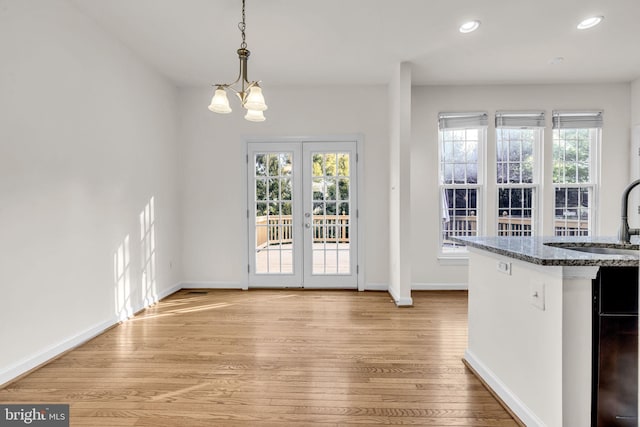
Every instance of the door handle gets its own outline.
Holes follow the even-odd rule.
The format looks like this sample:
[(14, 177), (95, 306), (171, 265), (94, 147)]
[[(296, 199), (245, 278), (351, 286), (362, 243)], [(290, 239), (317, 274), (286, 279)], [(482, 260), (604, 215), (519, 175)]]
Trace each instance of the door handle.
[(307, 213), (304, 214), (305, 218), (309, 218), (311, 215), (311, 214), (307, 212)]
[(305, 223), (305, 228), (311, 228), (311, 224), (309, 223)]

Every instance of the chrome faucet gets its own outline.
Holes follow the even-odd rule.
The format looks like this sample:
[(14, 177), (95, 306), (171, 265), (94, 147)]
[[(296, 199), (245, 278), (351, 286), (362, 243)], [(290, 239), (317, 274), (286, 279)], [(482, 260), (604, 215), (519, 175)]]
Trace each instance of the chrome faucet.
[(630, 239), (631, 235), (640, 235), (640, 229), (636, 228), (630, 229), (628, 222), (628, 204), (629, 194), (631, 190), (640, 184), (640, 178), (626, 187), (623, 193), (622, 198), (621, 223), (619, 231), (618, 236), (620, 243), (625, 244), (631, 244)]

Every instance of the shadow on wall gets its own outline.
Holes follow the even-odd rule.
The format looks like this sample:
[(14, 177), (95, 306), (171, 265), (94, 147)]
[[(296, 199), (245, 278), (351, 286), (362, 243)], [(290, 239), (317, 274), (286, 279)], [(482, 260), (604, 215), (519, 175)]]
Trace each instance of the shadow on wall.
[[(141, 303), (139, 308), (150, 306), (158, 301), (158, 296), (156, 278), (156, 256), (155, 233), (155, 200), (152, 196), (139, 215), (140, 227), (141, 266), (140, 289)], [(135, 314), (133, 296), (131, 281), (131, 265), (130, 236), (126, 235), (123, 241), (113, 255), (114, 273), (114, 283), (115, 313), (118, 320), (123, 321), (132, 317)]]

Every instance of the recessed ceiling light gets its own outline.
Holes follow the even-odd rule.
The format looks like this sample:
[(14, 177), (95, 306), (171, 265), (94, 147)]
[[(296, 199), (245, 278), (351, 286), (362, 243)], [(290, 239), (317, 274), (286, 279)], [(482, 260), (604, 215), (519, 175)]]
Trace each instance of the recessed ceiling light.
[(599, 24), (603, 20), (604, 16), (593, 16), (595, 17), (590, 17), (583, 20), (577, 25), (577, 29), (584, 30), (584, 29), (588, 29), (594, 27)]
[(480, 25), (480, 21), (476, 20), (471, 21), (463, 23), (459, 28), (460, 33), (469, 33), (474, 31), (478, 29)]

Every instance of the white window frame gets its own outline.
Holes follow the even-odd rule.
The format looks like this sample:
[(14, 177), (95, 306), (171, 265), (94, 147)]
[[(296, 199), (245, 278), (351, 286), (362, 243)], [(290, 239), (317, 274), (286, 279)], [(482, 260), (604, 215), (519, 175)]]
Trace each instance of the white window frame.
[[(596, 234), (598, 217), (598, 184), (599, 180), (598, 155), (602, 137), (602, 112), (554, 112), (554, 122), (557, 115), (567, 115), (580, 118), (583, 115), (587, 121), (591, 117), (596, 117), (600, 120), (600, 124), (592, 124), (592, 127), (586, 126), (582, 126), (579, 118), (574, 126), (568, 125), (560, 127), (554, 126), (552, 133), (552, 151), (558, 138), (556, 138), (556, 133), (561, 130), (584, 129), (589, 129), (590, 136), (589, 137), (589, 159), (588, 163), (589, 171), (589, 182), (583, 182), (568, 183), (564, 182), (552, 182), (552, 192), (553, 208), (552, 214), (553, 226), (553, 234), (557, 236), (567, 236), (584, 235), (591, 236)], [(564, 233), (559, 233), (556, 224), (556, 193), (558, 189), (587, 189), (589, 194), (587, 227), (586, 234), (580, 233), (576, 234), (566, 230), (567, 222), (571, 219), (565, 218), (565, 229)], [(555, 159), (552, 152), (552, 163), (550, 173), (553, 173)], [(578, 217), (578, 230), (580, 230), (580, 220)]]
[[(484, 194), (486, 190), (486, 181), (485, 177), (486, 157), (485, 157), (487, 138), (487, 124), (475, 123), (468, 125), (460, 121), (461, 126), (455, 126), (455, 123), (444, 128), (441, 125), (438, 132), (438, 159), (439, 181), (439, 198), (440, 202), (438, 252), (438, 258), (445, 259), (468, 258), (468, 252), (466, 246), (457, 244), (451, 247), (445, 248), (444, 245), (445, 223), (446, 223), (445, 216), (448, 217), (448, 210), (445, 206), (444, 194), (446, 190), (457, 189), (476, 190), (476, 214), (475, 235), (483, 235), (485, 232), (485, 221)], [(444, 131), (459, 131), (462, 130), (478, 130), (477, 155), (477, 183), (457, 184), (443, 182), (444, 174), (443, 165), (444, 135)], [(472, 117), (480, 115), (486, 122), (487, 113), (468, 113)], [(451, 115), (455, 116), (455, 113), (441, 113), (440, 118), (442, 124), (442, 115)], [(466, 113), (460, 113), (460, 117), (462, 118)], [(458, 118), (454, 117), (454, 121)]]
[[(507, 112), (497, 111), (496, 115), (495, 138), (496, 156), (493, 163), (496, 173), (495, 192), (496, 196), (495, 225), (496, 235), (517, 236), (529, 235), (534, 236), (539, 234), (540, 203), (541, 157), (541, 148), (544, 137), (544, 112)], [(532, 183), (522, 183), (498, 182), (498, 141), (502, 129), (509, 130), (529, 130), (535, 132), (532, 150), (533, 159), (532, 170)], [(514, 189), (521, 190), (532, 189), (530, 230), (523, 230), (525, 223), (520, 221), (521, 229), (517, 229), (518, 221), (509, 222), (510, 226), (506, 234), (501, 234), (500, 225), (501, 210), (499, 206), (501, 190), (512, 190)]]

